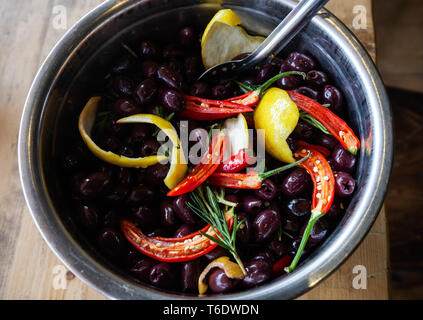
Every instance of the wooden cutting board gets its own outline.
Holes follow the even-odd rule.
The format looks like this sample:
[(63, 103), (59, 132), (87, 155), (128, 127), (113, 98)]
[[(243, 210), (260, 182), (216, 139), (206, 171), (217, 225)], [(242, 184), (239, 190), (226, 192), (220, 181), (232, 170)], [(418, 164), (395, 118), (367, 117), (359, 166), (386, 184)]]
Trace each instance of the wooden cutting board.
[[(26, 95), (37, 70), (49, 51), (66, 30), (57, 28), (57, 13), (65, 8), (68, 28), (86, 13), (102, 2), (101, 0), (13, 0), (15, 1), (0, 1), (0, 46), (2, 50), (0, 57), (0, 178), (0, 262), (0, 299), (104, 299), (106, 298), (89, 287), (64, 268), (42, 239), (32, 220), (24, 200), (19, 181), (17, 159), (17, 138), (20, 118)], [(389, 267), (387, 234), (385, 214), (383, 209), (375, 224), (364, 241), (351, 257), (332, 275), (300, 299), (387, 299), (389, 295), (388, 271)], [(332, 0), (327, 7), (351, 28), (364, 44), (374, 59), (375, 47), (372, 17), (371, 0)], [(353, 269), (355, 265), (364, 265), (367, 270), (367, 289), (354, 289), (352, 284), (354, 276)], [(367, 28), (358, 30), (351, 27), (355, 18), (358, 24), (364, 22), (354, 17), (366, 9)], [(57, 281), (57, 275), (65, 271), (66, 289), (61, 288), (62, 283)]]

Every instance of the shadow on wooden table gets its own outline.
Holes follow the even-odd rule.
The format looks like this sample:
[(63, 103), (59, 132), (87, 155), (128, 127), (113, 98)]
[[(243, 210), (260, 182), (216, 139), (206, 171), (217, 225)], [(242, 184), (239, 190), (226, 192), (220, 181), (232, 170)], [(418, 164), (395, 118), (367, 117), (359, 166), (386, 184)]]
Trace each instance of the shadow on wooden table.
[(391, 295), (393, 299), (423, 299), (423, 221), (422, 217), (423, 205), (423, 94), (394, 89), (388, 89), (392, 107), (395, 137), (394, 142), (395, 155), (391, 181), (386, 200), (386, 209), (390, 235), (390, 244), (392, 287)]

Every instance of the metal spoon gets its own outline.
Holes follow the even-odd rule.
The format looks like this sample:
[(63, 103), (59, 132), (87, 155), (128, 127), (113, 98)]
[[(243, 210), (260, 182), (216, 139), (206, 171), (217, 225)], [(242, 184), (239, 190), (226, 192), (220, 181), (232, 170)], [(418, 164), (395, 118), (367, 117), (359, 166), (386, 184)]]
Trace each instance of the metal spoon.
[(244, 59), (225, 62), (215, 66), (207, 70), (200, 76), (198, 80), (209, 80), (213, 78), (224, 79), (229, 79), (235, 77), (235, 75), (252, 67), (258, 64), (270, 56), (270, 54), (278, 54), (293, 38), (313, 17), (329, 0), (301, 0), (298, 4), (282, 21), (262, 43), (249, 55)]

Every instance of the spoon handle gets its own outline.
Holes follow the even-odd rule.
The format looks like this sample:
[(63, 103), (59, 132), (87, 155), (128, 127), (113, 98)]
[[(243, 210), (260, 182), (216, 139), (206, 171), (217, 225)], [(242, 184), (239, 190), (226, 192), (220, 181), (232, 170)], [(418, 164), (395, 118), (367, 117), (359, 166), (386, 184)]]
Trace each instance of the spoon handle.
[(272, 53), (276, 54), (280, 52), (293, 38), (329, 0), (301, 0), (294, 8), (260, 45), (249, 56), (245, 67), (247, 68), (252, 65), (256, 65), (266, 58)]

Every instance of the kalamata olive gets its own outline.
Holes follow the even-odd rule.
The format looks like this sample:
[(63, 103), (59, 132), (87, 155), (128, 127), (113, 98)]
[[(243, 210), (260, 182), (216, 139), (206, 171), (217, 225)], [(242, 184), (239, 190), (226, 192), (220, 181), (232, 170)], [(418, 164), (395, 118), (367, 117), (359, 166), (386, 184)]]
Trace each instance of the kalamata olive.
[(139, 104), (144, 105), (149, 103), (153, 101), (157, 94), (159, 86), (158, 82), (154, 79), (149, 78), (142, 81), (135, 90), (134, 93), (134, 98)]
[(281, 222), (279, 212), (273, 209), (269, 208), (259, 213), (255, 218), (252, 224), (256, 241), (261, 242), (268, 240), (279, 227)]
[(298, 121), (297, 125), (294, 130), (293, 135), (295, 137), (298, 139), (304, 140), (308, 140), (311, 139), (314, 133), (313, 125), (312, 127), (309, 123), (299, 120), (301, 121)]
[(150, 130), (147, 124), (135, 124), (133, 128), (131, 134), (132, 141), (135, 143), (138, 143), (145, 139), (146, 137), (150, 135)]
[(107, 173), (103, 172), (97, 172), (88, 175), (84, 177), (77, 187), (78, 192), (82, 197), (87, 198), (92, 198), (103, 195), (109, 191), (111, 187), (111, 181), (110, 177)]
[(74, 171), (82, 167), (83, 165), (83, 161), (81, 157), (77, 154), (66, 154), (62, 159), (62, 167), (65, 171), (70, 172)]
[(201, 263), (199, 259), (195, 259), (197, 260), (194, 260), (182, 263), (181, 270), (181, 288), (183, 292), (194, 292), (199, 289), (198, 288), (198, 279), (202, 271), (202, 268)]
[(312, 70), (308, 72), (306, 76), (306, 81), (307, 85), (313, 88), (319, 88), (327, 84), (328, 82), (328, 78), (327, 74), (321, 71), (316, 70)]
[(178, 219), (176, 214), (174, 210), (172, 201), (170, 199), (166, 199), (161, 203), (160, 208), (160, 219), (162, 224), (166, 227), (173, 227), (177, 223)]
[(299, 87), (302, 83), (302, 78), (298, 76), (292, 75), (287, 75), (277, 80), (276, 85), (280, 88), (286, 90), (291, 90)]
[(329, 149), (330, 150), (334, 149), (339, 143), (337, 139), (332, 135), (329, 135), (324, 133), (320, 131), (319, 131), (314, 134), (313, 139), (316, 144), (323, 146)]
[(175, 270), (171, 264), (162, 262), (153, 266), (150, 271), (149, 278), (151, 284), (157, 287), (164, 288), (170, 288), (175, 284), (176, 280)]
[(169, 237), (168, 230), (163, 227), (157, 227), (153, 229), (148, 231), (146, 234), (148, 237)]
[(243, 221), (243, 223), (240, 227), (237, 232), (237, 239), (240, 243), (244, 245), (248, 243), (251, 237), (251, 233), (252, 229), (250, 220), (247, 214), (243, 213), (238, 213), (237, 216), (238, 221)]
[(209, 97), (211, 94), (211, 90), (209, 86), (206, 82), (204, 82), (198, 81), (200, 82), (195, 82), (191, 87), (189, 92), (191, 96), (194, 96), (204, 98)]
[(140, 206), (134, 210), (132, 214), (134, 221), (142, 227), (144, 228), (148, 227), (151, 228), (151, 226), (156, 224), (158, 219), (157, 218), (157, 213), (150, 208), (146, 206)]
[(102, 149), (116, 153), (119, 150), (121, 143), (117, 137), (111, 136), (106, 136), (102, 138), (99, 144), (100, 145)]
[[(301, 242), (302, 238), (302, 236), (298, 236), (294, 238), (294, 239), (290, 244), (289, 248), (290, 254), (291, 256), (295, 256), (297, 252)], [(309, 252), (309, 246), (305, 246), (301, 254), (301, 258), (302, 257), (306, 256)]]
[(348, 173), (352, 173), (354, 171), (356, 162), (356, 156), (351, 153), (340, 145), (336, 146), (338, 147), (335, 147), (332, 153), (331, 158), (333, 162), (333, 164), (338, 171), (343, 171)]
[(333, 112), (339, 116), (342, 112), (343, 97), (341, 92), (335, 86), (329, 85), (324, 86), (324, 87), (322, 91), (321, 103), (324, 104), (330, 104), (329, 109)]
[(271, 63), (267, 63), (260, 68), (257, 73), (257, 77), (256, 81), (260, 84), (263, 83), (271, 78), (275, 73), (275, 67)]
[(163, 185), (164, 182), (163, 182), (167, 175), (169, 170), (169, 164), (163, 165), (159, 163), (158, 164), (148, 167), (146, 173), (146, 179), (148, 183), (155, 186), (159, 186)]
[(157, 76), (157, 71), (159, 66), (157, 62), (153, 60), (146, 60), (141, 63), (141, 74), (146, 78), (153, 78)]
[(155, 139), (151, 138), (152, 139), (147, 139), (142, 142), (140, 149), (140, 153), (141, 157), (145, 157), (157, 154), (157, 150), (158, 151), (160, 147), (160, 143)]
[(306, 73), (314, 69), (315, 69), (316, 65), (315, 61), (310, 57), (309, 56), (302, 53), (296, 52), (292, 52), (288, 57), (286, 60), (286, 63), (289, 68), (290, 71), (295, 71), (304, 72)]
[(235, 60), (233, 61), (237, 60), (241, 60), (249, 56), (250, 52), (246, 53), (242, 53), (236, 56), (231, 60)]
[(272, 275), (272, 267), (269, 263), (262, 259), (257, 260), (253, 260), (243, 264), (248, 274), (243, 278), (241, 283), (243, 287), (248, 288), (256, 286), (265, 282), (271, 279)]
[(229, 91), (224, 85), (218, 84), (219, 85), (215, 85), (212, 89), (212, 97), (217, 100), (220, 100), (225, 99), (229, 97)]
[(112, 258), (118, 258), (123, 256), (126, 248), (124, 240), (121, 234), (113, 229), (109, 228), (104, 228), (100, 233), (97, 238), (97, 242), (100, 247), (101, 251)]
[(240, 81), (244, 84), (249, 85), (255, 85), (257, 84), (256, 77), (251, 76), (247, 76), (245, 77)]
[(330, 208), (326, 214), (325, 216), (326, 216), (329, 218), (335, 218), (339, 217), (344, 208), (343, 205), (343, 204), (339, 198), (335, 197)]
[(186, 108), (185, 107), (185, 101), (183, 97), (180, 93), (175, 90), (171, 89), (167, 89), (163, 90), (160, 96), (160, 102), (161, 100), (163, 106), (168, 110), (172, 112), (177, 112), (181, 111)]
[(124, 96), (128, 97), (132, 95), (134, 89), (134, 85), (133, 81), (129, 77), (121, 75), (119, 75), (113, 78), (113, 88), (116, 93), (120, 96)]
[(205, 264), (208, 264), (218, 258), (224, 256), (230, 256), (230, 253), (225, 249), (223, 247), (217, 246), (215, 249), (207, 253), (202, 257), (205, 262)]
[(233, 194), (228, 194), (230, 195), (225, 195), (225, 200), (229, 201), (230, 202), (238, 204), (234, 207), (236, 208), (239, 207), (240, 200), (238, 196), (239, 195)]
[(269, 179), (266, 179), (262, 181), (262, 183), (260, 189), (255, 190), (255, 195), (259, 198), (265, 201), (269, 201), (274, 199), (276, 197), (277, 193), (277, 188), (273, 181)]
[[(307, 246), (311, 248), (315, 246), (323, 240), (329, 233), (329, 226), (327, 222), (323, 219), (318, 219), (320, 220), (317, 220), (313, 227), (311, 231), (307, 242)], [(301, 229), (300, 234), (300, 238), (303, 235), (307, 225), (307, 223), (305, 223)]]
[(190, 56), (185, 59), (184, 66), (184, 72), (186, 81), (190, 83), (194, 82), (201, 74), (203, 70), (202, 63), (201, 59), (199, 57), (195, 56)]
[(196, 231), (193, 225), (191, 224), (183, 224), (176, 230), (173, 236), (175, 238), (179, 238), (184, 237), (193, 233)]
[(186, 47), (190, 47), (194, 45), (196, 39), (196, 35), (194, 30), (192, 27), (186, 26), (187, 27), (183, 27), (179, 32), (179, 41), (182, 46)]
[(288, 196), (292, 197), (301, 195), (309, 189), (311, 185), (311, 180), (308, 174), (304, 169), (300, 168), (296, 168), (287, 175), (283, 181), (281, 189), (282, 193)]
[(258, 198), (255, 196), (249, 195), (247, 195), (243, 197), (242, 202), (242, 207), (245, 212), (251, 216), (255, 216), (262, 208), (262, 201)]
[(335, 183), (335, 194), (338, 196), (343, 198), (352, 196), (354, 192), (356, 184), (355, 180), (350, 174), (345, 172), (340, 171), (334, 173)]
[(104, 196), (104, 200), (110, 203), (115, 204), (122, 204), (125, 200), (128, 195), (130, 190), (129, 186), (119, 184), (115, 186), (114, 186), (111, 191)]
[(296, 198), (288, 200), (283, 204), (283, 209), (285, 214), (292, 217), (292, 216), (300, 218), (307, 216), (310, 212), (311, 206), (311, 204), (309, 200), (305, 198)]
[(104, 227), (108, 227), (116, 229), (119, 229), (119, 223), (120, 219), (119, 214), (118, 214), (116, 209), (111, 209), (107, 211), (107, 212), (104, 216), (104, 218), (103, 223)]
[(270, 264), (271, 264), (274, 262), (274, 258), (273, 254), (270, 249), (266, 248), (262, 248), (262, 249), (257, 250), (251, 254), (251, 258), (248, 260), (263, 260)]
[(209, 276), (208, 279), (208, 285), (211, 291), (215, 293), (222, 293), (230, 291), (235, 285), (238, 281), (228, 278), (225, 273), (223, 269), (216, 268), (216, 269), (211, 271)]
[[(106, 131), (111, 135), (120, 138), (126, 136), (128, 127), (126, 127), (122, 125), (117, 123), (115, 119), (110, 118), (106, 122)], [(125, 115), (124, 117), (128, 115), (129, 114), (131, 115), (135, 113), (140, 112), (140, 108), (137, 106), (133, 100), (129, 100), (129, 103), (126, 105), (124, 101), (126, 100), (119, 100), (115, 102), (119, 105), (118, 101), (121, 101), (123, 104), (121, 109), (122, 111)], [(112, 112), (114, 108), (112, 104)], [(119, 115), (120, 111), (118, 114)]]
[(130, 273), (136, 278), (144, 282), (148, 282), (151, 269), (157, 262), (151, 259), (147, 258), (144, 258), (135, 263), (135, 265), (130, 269)]
[(164, 60), (177, 59), (183, 58), (186, 54), (187, 53), (182, 46), (179, 45), (174, 43), (172, 43), (164, 47), (163, 52), (163, 56)]
[(98, 208), (96, 206), (92, 205), (84, 204), (86, 205), (79, 204), (77, 207), (77, 216), (78, 220), (83, 227), (88, 230), (95, 230), (99, 225), (100, 216), (100, 212)]
[(292, 151), (296, 150), (297, 146), (297, 144), (294, 138), (290, 136), (289, 136), (286, 141), (287, 141), (289, 147), (291, 151)]
[(294, 89), (293, 91), (308, 97), (316, 101), (319, 101), (320, 97), (320, 92), (312, 89), (312, 88), (304, 86)]
[(134, 64), (134, 59), (132, 56), (126, 55), (124, 55), (120, 57), (113, 66), (112, 68), (112, 72), (118, 74), (124, 73), (125, 72), (131, 69), (131, 68)]
[(173, 69), (168, 66), (164, 65), (163, 65), (158, 68), (157, 73), (158, 78), (162, 80), (166, 85), (172, 88), (174, 88), (178, 90), (182, 89), (183, 83), (180, 74), (179, 74)]
[(137, 156), (138, 155), (137, 153), (131, 145), (125, 144), (120, 147), (117, 152), (118, 154), (129, 158), (133, 158)]
[(290, 235), (297, 235), (301, 227), (300, 220), (297, 218), (293, 216), (284, 216), (282, 220), (282, 229)]
[(280, 68), (281, 64), (282, 64), (283, 60), (281, 57), (275, 56), (274, 57), (270, 59), (269, 63), (270, 63), (275, 66), (275, 67)]
[(139, 105), (135, 103), (136, 102), (131, 99), (120, 99), (115, 101), (115, 102), (112, 106), (112, 111), (119, 116), (124, 117), (130, 116), (134, 114), (141, 113), (141, 109)]
[(117, 179), (117, 180), (121, 185), (130, 186), (132, 183), (134, 179), (133, 178), (133, 171), (129, 168), (118, 168)]
[(158, 57), (160, 50), (158, 46), (154, 43), (151, 41), (142, 41), (140, 45), (139, 54), (140, 54), (140, 58), (145, 59), (152, 59)]
[(180, 220), (187, 224), (196, 224), (198, 221), (198, 219), (194, 212), (193, 212), (188, 208), (187, 204), (190, 200), (190, 198), (188, 194), (184, 194), (179, 196), (174, 199), (173, 204), (174, 209), (178, 216)]
[(288, 248), (285, 242), (281, 240), (272, 240), (268, 245), (269, 250), (271, 251), (275, 259), (276, 260), (280, 259), (283, 256), (288, 253)]
[(155, 193), (149, 188), (145, 186), (141, 185), (132, 188), (131, 192), (128, 197), (128, 203), (132, 205), (143, 204), (147, 204), (152, 203), (155, 199)]

